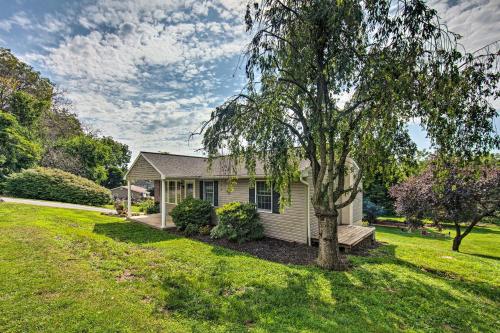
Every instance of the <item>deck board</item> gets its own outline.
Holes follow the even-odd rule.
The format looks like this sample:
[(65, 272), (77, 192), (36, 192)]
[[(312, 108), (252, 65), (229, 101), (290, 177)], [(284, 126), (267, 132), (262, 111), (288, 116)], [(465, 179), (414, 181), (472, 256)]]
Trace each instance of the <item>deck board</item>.
[(338, 239), (340, 245), (347, 248), (351, 248), (365, 239), (369, 237), (373, 237), (375, 231), (375, 227), (367, 227), (351, 225), (338, 225)]

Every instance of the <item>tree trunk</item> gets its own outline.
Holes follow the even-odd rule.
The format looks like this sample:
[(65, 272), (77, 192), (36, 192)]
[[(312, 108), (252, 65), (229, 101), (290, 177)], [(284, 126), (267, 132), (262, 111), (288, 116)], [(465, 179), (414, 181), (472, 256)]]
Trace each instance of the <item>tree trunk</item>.
[(454, 238), (452, 248), (453, 251), (457, 251), (458, 253), (460, 245), (463, 238), (463, 237), (458, 235)]
[(322, 216), (318, 218), (319, 226), (319, 251), (317, 260), (317, 264), (321, 267), (326, 269), (339, 271), (344, 270), (346, 266), (340, 255), (339, 249), (337, 229), (337, 218), (338, 214), (331, 216)]

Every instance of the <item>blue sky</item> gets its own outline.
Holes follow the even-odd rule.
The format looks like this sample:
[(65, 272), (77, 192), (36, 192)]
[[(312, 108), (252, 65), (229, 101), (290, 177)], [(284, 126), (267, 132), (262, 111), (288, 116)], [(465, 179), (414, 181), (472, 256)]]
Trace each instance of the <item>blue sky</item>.
[[(240, 56), (249, 37), (245, 32), (243, 21), (245, 1), (235, 0), (190, 0), (186, 1), (168, 0), (89, 0), (81, 1), (43, 0), (0, 0), (0, 45), (11, 49), (13, 53), (55, 82), (73, 102), (74, 110), (87, 127), (104, 135), (110, 135), (129, 145), (135, 155), (141, 150), (192, 154), (200, 147), (198, 138), (188, 144), (189, 133), (197, 128), (213, 108), (240, 89), (244, 81)], [(462, 43), (470, 51), (500, 38), (500, 0), (447, 1), (429, 1), (453, 31), (463, 35)], [(421, 149), (429, 146), (424, 134), (416, 124), (410, 124), (410, 132)]]

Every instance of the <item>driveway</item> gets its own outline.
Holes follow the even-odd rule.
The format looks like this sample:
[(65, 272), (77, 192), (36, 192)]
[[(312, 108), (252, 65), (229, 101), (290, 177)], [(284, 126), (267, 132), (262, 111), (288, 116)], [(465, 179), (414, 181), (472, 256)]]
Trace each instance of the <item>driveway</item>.
[(28, 199), (15, 198), (5, 197), (0, 197), (4, 202), (34, 205), (59, 208), (76, 209), (81, 210), (94, 211), (104, 213), (116, 213), (116, 211), (112, 209), (82, 205), (68, 203), (49, 201), (38, 200)]

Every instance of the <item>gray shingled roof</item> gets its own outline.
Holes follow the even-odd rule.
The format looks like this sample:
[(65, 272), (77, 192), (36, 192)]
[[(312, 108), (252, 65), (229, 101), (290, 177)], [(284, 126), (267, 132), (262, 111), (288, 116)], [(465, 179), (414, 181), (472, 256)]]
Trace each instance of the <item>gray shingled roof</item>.
[[(234, 174), (232, 171), (232, 165), (230, 160), (224, 157), (218, 158), (213, 161), (211, 170), (208, 170), (209, 163), (207, 158), (201, 157), (178, 155), (165, 153), (140, 152), (150, 163), (154, 167), (167, 177), (180, 178), (194, 178), (198, 177), (202, 178), (207, 177), (222, 177)], [(240, 177), (247, 177), (248, 173), (246, 169), (243, 165), (239, 165), (236, 175)], [(261, 176), (265, 175), (262, 163), (257, 163), (256, 170), (256, 175)], [(304, 161), (301, 165), (302, 170), (306, 168), (308, 164)]]

